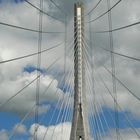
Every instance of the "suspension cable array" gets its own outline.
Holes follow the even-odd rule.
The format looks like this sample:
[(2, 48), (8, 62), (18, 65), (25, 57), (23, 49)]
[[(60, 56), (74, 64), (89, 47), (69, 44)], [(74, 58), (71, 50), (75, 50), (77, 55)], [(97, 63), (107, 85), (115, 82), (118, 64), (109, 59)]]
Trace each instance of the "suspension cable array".
[[(139, 40), (133, 37), (133, 35), (139, 33), (139, 27), (140, 21), (136, 20), (121, 26), (114, 27), (114, 23), (113, 12), (117, 16), (116, 10), (121, 10), (123, 4), (127, 5), (128, 1), (119, 0), (115, 1), (105, 0), (89, 1), (75, 0), (73, 6), (73, 2), (50, 0), (46, 1), (40, 0), (35, 4), (32, 0), (24, 0), (20, 6), (24, 5), (25, 10), (32, 9), (36, 11), (37, 19), (37, 29), (15, 24), (0, 21), (0, 28), (2, 28), (2, 32), (6, 31), (11, 32), (16, 31), (15, 34), (30, 34), (32, 37), (27, 40), (31, 42), (36, 41), (33, 45), (33, 49), (30, 49), (32, 43), (27, 46), (22, 43), (23, 49), (18, 43), (18, 49), (24, 50), (25, 52), (17, 54), (18, 50), (11, 44), (8, 54), (5, 46), (8, 41), (4, 44), (0, 42), (0, 64), (1, 68), (0, 73), (0, 86), (1, 90), (0, 97), (0, 117), (7, 111), (10, 115), (6, 117), (10, 118), (12, 113), (17, 115), (19, 119), (10, 125), (12, 119), (1, 123), (5, 119), (1, 117), (0, 124), (0, 140), (3, 130), (7, 127), (14, 130), (7, 130), (7, 134), (8, 140), (20, 139), (41, 140), (107, 140), (125, 140), (140, 139), (140, 120), (139, 118), (140, 112), (135, 108), (140, 106), (139, 85), (139, 71), (138, 71), (140, 59), (136, 53), (135, 46), (137, 46)], [(75, 8), (73, 18), (71, 18), (71, 13), (62, 5), (66, 4)], [(129, 33), (129, 38), (132, 43), (125, 41), (125, 32), (135, 29), (134, 34)], [(15, 55), (8, 55), (12, 48), (16, 51)], [(22, 126), (27, 127), (26, 133), (21, 133)], [(52, 24), (46, 24), (46, 17)], [(13, 68), (15, 65), (15, 73), (8, 68)], [(59, 27), (57, 31), (50, 26)], [(97, 21), (101, 22), (101, 17), (103, 23), (97, 25)], [(28, 39), (24, 35), (21, 40)], [(85, 6), (91, 4), (91, 9)], [(132, 51), (128, 52), (130, 46)], [(120, 36), (115, 36), (118, 32)], [(96, 15), (99, 10), (99, 16)], [(3, 126), (4, 123), (9, 125)], [(26, 51), (26, 46), (29, 51)], [(129, 2), (135, 4), (136, 2)], [(104, 8), (108, 10), (103, 11)], [(85, 9), (86, 14), (83, 13)], [(2, 51), (1, 47), (5, 49)], [(56, 15), (57, 11), (59, 16)], [(101, 27), (95, 27), (101, 25)], [(106, 29), (103, 28), (106, 25)], [(54, 29), (51, 31), (48, 29)], [(75, 25), (70, 25), (72, 23)], [(121, 46), (121, 41), (123, 42)]]

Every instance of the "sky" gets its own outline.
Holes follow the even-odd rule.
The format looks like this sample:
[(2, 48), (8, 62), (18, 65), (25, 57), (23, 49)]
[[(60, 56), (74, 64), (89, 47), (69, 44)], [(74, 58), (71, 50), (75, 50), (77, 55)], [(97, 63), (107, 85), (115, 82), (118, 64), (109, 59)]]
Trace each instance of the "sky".
[[(44, 0), (44, 5), (43, 10), (52, 16), (60, 20), (59, 21), (43, 14), (43, 31), (52, 32), (64, 32), (60, 33), (47, 34), (43, 33), (42, 38), (42, 50), (53, 47), (60, 43), (62, 44), (56, 48), (43, 53), (41, 56), (41, 67), (37, 69), (37, 56), (34, 56), (11, 62), (0, 64), (0, 140), (29, 140), (33, 139), (35, 124), (34, 120), (36, 91), (36, 81), (35, 81), (14, 98), (4, 105), (4, 102), (36, 78), (38, 71), (41, 75), (40, 80), (40, 92), (39, 117), (38, 140), (42, 140), (45, 133), (47, 130), (46, 140), (50, 139), (55, 140), (64, 140), (69, 139), (71, 126), (73, 103), (73, 81), (74, 77), (73, 70), (73, 12), (73, 6), (76, 0), (60, 0), (55, 2), (62, 10), (55, 7), (55, 5), (48, 0)], [(95, 139), (95, 132), (104, 140), (116, 140), (115, 127), (113, 119), (115, 113), (113, 100), (104, 86), (99, 77), (101, 76), (112, 93), (112, 76), (101, 66), (105, 65), (111, 71), (110, 53), (103, 50), (102, 48), (109, 49), (109, 33), (99, 34), (95, 34), (96, 31), (101, 31), (108, 30), (108, 14), (93, 23), (91, 23), (92, 41), (92, 49), (94, 56), (94, 61), (95, 97), (91, 92), (91, 67), (86, 66), (86, 93), (90, 132), (91, 134), (91, 139)], [(8, 27), (0, 24), (0, 61), (2, 61), (34, 53), (38, 51), (38, 33)], [(140, 135), (140, 101), (131, 95), (121, 84), (116, 81), (117, 96), (117, 100), (120, 107), (118, 111), (120, 132), (122, 139), (133, 140), (138, 140), (139, 138), (131, 128), (132, 126)], [(0, 0), (0, 22), (6, 23), (32, 29), (39, 30), (39, 12), (34, 8), (23, 0)], [(139, 85), (140, 81), (140, 65), (139, 61), (130, 60), (130, 59), (114, 55), (116, 75), (134, 94), (140, 98), (140, 89)], [(140, 50), (139, 43), (140, 45), (140, 25), (138, 25), (119, 31), (113, 32), (113, 41), (114, 51), (119, 53), (138, 58), (140, 58), (139, 54)], [(112, 28), (114, 29), (140, 21), (140, 0), (123, 0), (111, 11), (112, 17)], [(90, 19), (94, 19), (103, 13), (107, 10), (107, 0), (102, 0), (101, 4), (90, 14)], [(90, 41), (89, 30), (89, 17), (85, 16), (85, 40), (87, 55), (89, 55), (91, 50), (89, 48)], [(96, 5), (99, 0), (83, 0), (85, 8), (85, 15)], [(67, 28), (66, 69), (64, 69), (65, 63), (64, 59), (65, 55), (64, 48), (65, 50), (65, 12), (67, 15)], [(28, 0), (37, 7), (39, 7), (39, 0)], [(119, 0), (110, 0), (112, 6)], [(29, 111), (29, 114), (25, 121), (21, 123), (21, 122)], [(95, 116), (98, 126), (94, 126), (94, 116)], [(93, 108), (94, 104), (96, 104), (96, 113)], [(88, 56), (84, 58), (87, 64)], [(66, 75), (64, 78), (64, 72), (65, 71)], [(50, 67), (53, 62), (54, 64)]]

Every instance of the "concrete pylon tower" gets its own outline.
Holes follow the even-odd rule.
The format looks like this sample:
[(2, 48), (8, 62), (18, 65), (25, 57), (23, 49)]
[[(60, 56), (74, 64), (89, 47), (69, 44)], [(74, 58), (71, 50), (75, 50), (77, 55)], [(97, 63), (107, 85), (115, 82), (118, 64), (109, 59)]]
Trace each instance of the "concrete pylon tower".
[(74, 68), (75, 72), (74, 74), (75, 78), (74, 82), (75, 84), (74, 91), (75, 89), (74, 102), (74, 108), (72, 124), (70, 139), (71, 140), (89, 140), (89, 128), (87, 116), (88, 113), (87, 112), (86, 100), (85, 83), (85, 76), (84, 57), (84, 45), (83, 41), (84, 37), (84, 10), (83, 3), (79, 2), (74, 5), (74, 44), (75, 44), (74, 49), (74, 58), (75, 56), (74, 63)]

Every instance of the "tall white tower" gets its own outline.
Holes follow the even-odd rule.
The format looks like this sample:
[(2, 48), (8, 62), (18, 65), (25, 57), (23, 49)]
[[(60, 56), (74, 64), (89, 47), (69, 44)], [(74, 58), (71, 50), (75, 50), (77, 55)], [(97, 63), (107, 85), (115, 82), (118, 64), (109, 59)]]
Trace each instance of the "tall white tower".
[(75, 86), (74, 88), (75, 92), (74, 99), (74, 108), (72, 126), (71, 131), (70, 140), (89, 140), (89, 128), (87, 116), (88, 112), (86, 112), (87, 110), (86, 102), (85, 81), (85, 76), (84, 57), (84, 47), (85, 47), (83, 42), (84, 36), (84, 10), (83, 3), (79, 3), (79, 2), (74, 5), (74, 13), (75, 11), (74, 18), (74, 45), (75, 43), (74, 50), (74, 58), (75, 56), (74, 62), (74, 66), (75, 74), (74, 72), (75, 79), (74, 84), (75, 82)]

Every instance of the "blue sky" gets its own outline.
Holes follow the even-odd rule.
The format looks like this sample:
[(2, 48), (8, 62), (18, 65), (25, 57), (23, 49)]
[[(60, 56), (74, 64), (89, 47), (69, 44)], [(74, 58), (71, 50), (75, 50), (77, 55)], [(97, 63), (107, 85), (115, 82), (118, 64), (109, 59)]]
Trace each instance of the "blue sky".
[[(97, 122), (99, 126), (98, 130), (94, 125), (90, 126), (92, 129), (91, 134), (94, 135), (95, 135), (94, 131), (99, 132), (102, 134), (104, 134), (105, 131), (107, 133), (105, 134), (109, 134), (107, 132), (111, 131), (109, 129), (111, 129), (115, 129), (116, 127), (115, 128), (114, 124), (110, 118), (109, 111), (113, 117), (115, 112), (109, 109), (105, 108), (103, 110), (104, 115), (100, 113), (98, 117), (96, 117)], [(4, 129), (10, 132), (15, 124), (19, 123), (20, 121), (20, 120), (19, 116), (9, 113), (0, 113), (1, 118), (0, 123), (0, 129)], [(125, 115), (129, 116), (129, 117), (134, 128), (139, 128), (140, 126), (140, 120), (138, 119), (131, 119), (134, 117), (131, 115), (132, 114), (127, 112), (125, 113), (121, 112), (123, 113), (119, 113), (119, 126), (121, 130), (124, 129), (130, 128), (130, 126), (126, 120), (125, 117)], [(44, 125), (48, 126), (49, 122), (50, 118), (51, 120), (51, 115), (52, 115), (55, 108), (53, 106), (49, 111), (49, 113), (45, 116), (45, 119), (40, 123), (43, 125)], [(34, 123), (34, 118), (28, 118), (24, 123), (29, 130), (30, 126)], [(56, 119), (58, 115), (59, 111), (58, 109), (55, 113), (53, 120), (51, 124), (52, 125), (56, 125)], [(23, 135), (18, 135), (20, 134), (16, 135), (15, 136), (13, 139), (21, 137), (21, 138), (28, 139), (29, 134)], [(104, 133), (103, 130), (100, 123), (99, 118), (101, 119), (104, 130)], [(109, 126), (109, 128), (107, 127), (105, 121), (104, 122), (104, 117), (105, 115), (105, 118)], [(62, 115), (62, 111), (60, 117), (58, 124), (62, 122), (60, 122)], [(44, 117), (44, 115), (39, 116), (39, 118), (40, 118)], [(69, 121), (71, 120), (66, 120)], [(133, 132), (132, 129), (131, 131)]]

